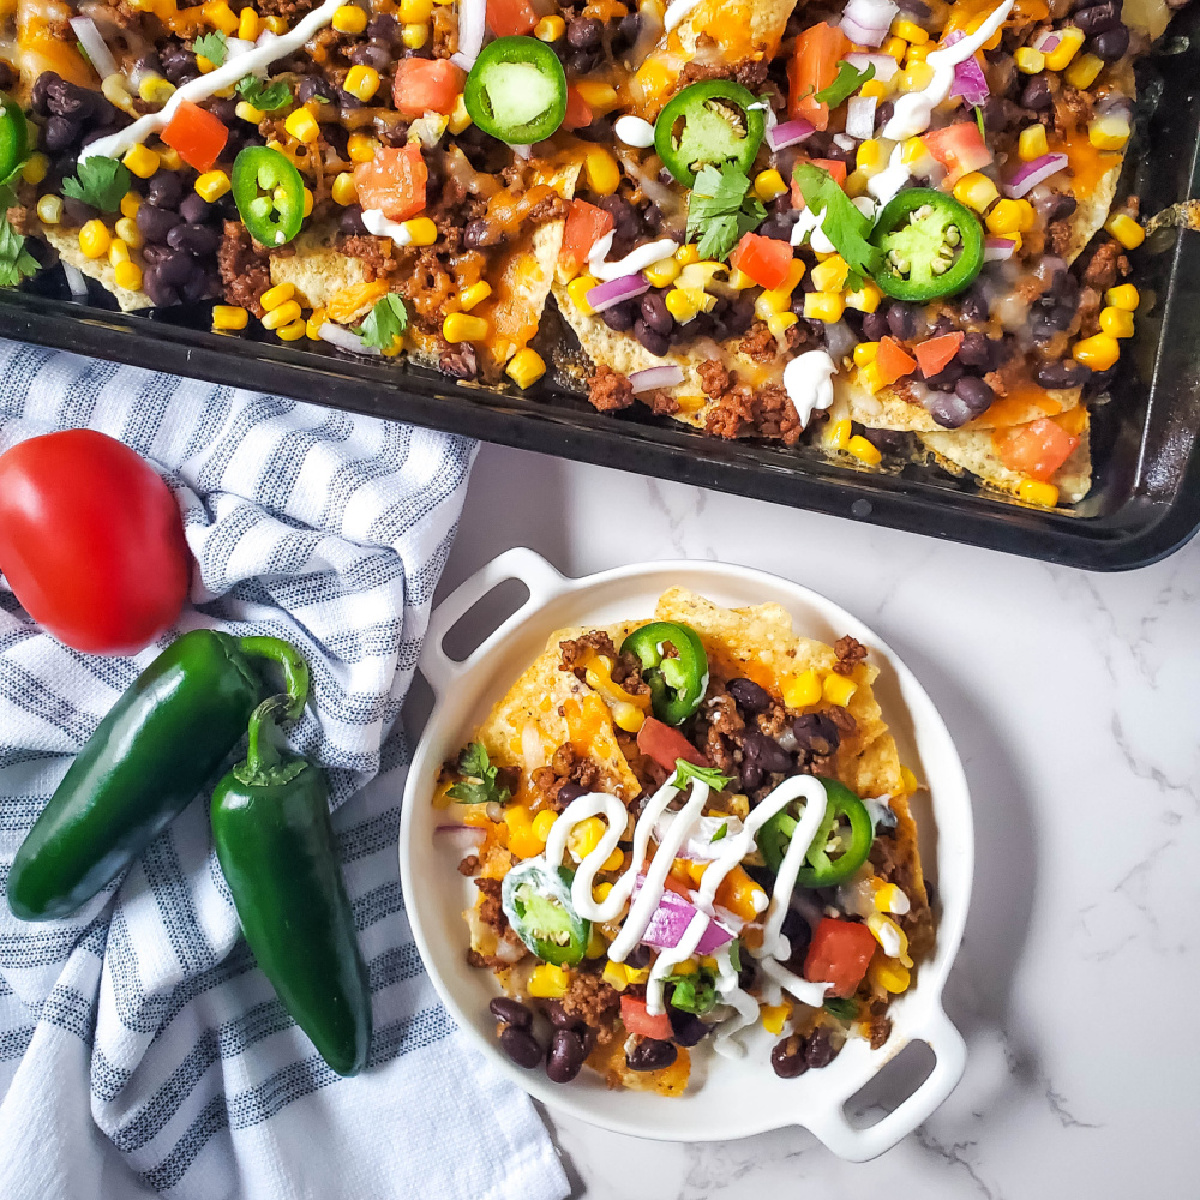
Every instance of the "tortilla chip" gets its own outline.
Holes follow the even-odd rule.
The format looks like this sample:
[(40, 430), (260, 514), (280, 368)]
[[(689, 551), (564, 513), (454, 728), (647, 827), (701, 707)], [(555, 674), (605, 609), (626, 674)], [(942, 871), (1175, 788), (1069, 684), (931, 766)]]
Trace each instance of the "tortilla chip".
[(39, 223), (39, 233), (58, 253), (61, 261), (78, 269), (85, 275), (100, 282), (116, 299), (122, 312), (130, 312), (154, 306), (151, 299), (143, 290), (131, 290), (118, 286), (115, 279), (115, 269), (109, 262), (107, 257), (96, 259), (89, 258), (83, 254), (79, 247), (78, 231), (64, 229)]
[(1077, 207), (1070, 220), (1071, 237), (1063, 256), (1068, 264), (1074, 262), (1094, 236), (1099, 232), (1108, 218), (1121, 174), (1123, 162), (1122, 156), (1116, 154), (1117, 163), (1103, 175), (1090, 193), (1084, 194), (1072, 187), (1068, 181), (1067, 191), (1076, 199)]
[(1152, 40), (1161, 36), (1166, 29), (1171, 17), (1171, 10), (1164, 0), (1124, 0), (1120, 10), (1122, 22), (1132, 30), (1144, 34)]

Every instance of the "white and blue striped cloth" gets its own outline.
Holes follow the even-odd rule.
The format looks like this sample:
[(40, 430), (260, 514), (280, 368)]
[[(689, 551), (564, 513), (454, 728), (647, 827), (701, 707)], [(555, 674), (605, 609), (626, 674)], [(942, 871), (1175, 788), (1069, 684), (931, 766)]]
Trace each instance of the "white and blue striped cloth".
[[(314, 703), (292, 733), (292, 745), (326, 765), (340, 852), (373, 993), (375, 1032), (369, 1071), (345, 1081), (328, 1069), (288, 1017), (247, 950), (211, 845), (203, 799), (190, 806), (118, 882), (72, 919), (27, 925), (0, 906), (0, 1193), (4, 1200), (110, 1200), (157, 1193), (180, 1198), (371, 1200), (417, 1196), (559, 1200), (569, 1187), (533, 1105), (462, 1042), (424, 973), (405, 916), (396, 858), (401, 783), (408, 754), (397, 715), (411, 680), (435, 587), (452, 541), (474, 448), (462, 438), (0, 340), (0, 449), (49, 430), (87, 425), (120, 438), (157, 465), (176, 493), (199, 570), (179, 630), (199, 625), (286, 637), (302, 647), (312, 667)], [(40, 631), (0, 584), (0, 884), (21, 841), (97, 722), (170, 637), (133, 658), (103, 658), (71, 651)]]

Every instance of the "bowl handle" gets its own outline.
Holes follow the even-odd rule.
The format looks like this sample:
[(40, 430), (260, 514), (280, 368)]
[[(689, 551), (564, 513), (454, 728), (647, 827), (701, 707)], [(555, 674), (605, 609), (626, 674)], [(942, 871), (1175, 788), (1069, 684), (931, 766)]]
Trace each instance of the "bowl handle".
[(937, 1006), (926, 1022), (909, 1035), (909, 1041), (925, 1041), (935, 1053), (936, 1061), (932, 1072), (899, 1106), (872, 1126), (857, 1129), (849, 1124), (844, 1111), (845, 1100), (805, 1124), (834, 1153), (848, 1161), (865, 1162), (887, 1151), (924, 1122), (951, 1093), (961, 1078), (965, 1067), (966, 1049), (962, 1036), (942, 1010)]
[[(439, 699), (459, 674), (468, 667), (489, 644), (520, 619), (527, 609), (541, 604), (566, 589), (567, 580), (541, 556), (526, 547), (515, 547), (499, 555), (466, 580), (438, 605), (430, 616), (424, 643), (417, 666)], [(450, 658), (442, 647), (445, 636), (461, 617), (498, 585), (510, 579), (518, 579), (528, 588), (529, 596), (518, 610), (514, 613), (462, 662)]]

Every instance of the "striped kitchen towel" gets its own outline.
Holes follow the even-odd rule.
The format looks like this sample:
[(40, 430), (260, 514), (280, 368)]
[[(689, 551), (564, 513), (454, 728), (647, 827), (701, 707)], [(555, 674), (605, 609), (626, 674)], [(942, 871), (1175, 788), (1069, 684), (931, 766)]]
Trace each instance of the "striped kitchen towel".
[[(57, 428), (89, 426), (123, 439), (157, 466), (175, 491), (199, 568), (179, 631), (199, 625), (287, 637), (302, 647), (311, 665), (315, 702), (292, 732), (292, 744), (326, 766), (333, 798), (335, 830), (373, 993), (375, 1031), (370, 1069), (349, 1081), (332, 1074), (288, 1017), (247, 950), (212, 849), (204, 802), (194, 802), (119, 881), (72, 919), (23, 924), (0, 903), (0, 1192), (4, 1200), (72, 1200), (161, 1194), (207, 1200), (229, 1197), (370, 1200), (416, 1196), (560, 1200), (566, 1179), (533, 1105), (463, 1043), (427, 979), (406, 923), (396, 855), (402, 777), (409, 754), (396, 716), (411, 680), (434, 589), (452, 541), (474, 448), (463, 438), (8, 342), (0, 342), (0, 448)], [(0, 585), (0, 883), (20, 843), (97, 722), (170, 637), (133, 658), (91, 657), (63, 647), (33, 625), (9, 591)]]

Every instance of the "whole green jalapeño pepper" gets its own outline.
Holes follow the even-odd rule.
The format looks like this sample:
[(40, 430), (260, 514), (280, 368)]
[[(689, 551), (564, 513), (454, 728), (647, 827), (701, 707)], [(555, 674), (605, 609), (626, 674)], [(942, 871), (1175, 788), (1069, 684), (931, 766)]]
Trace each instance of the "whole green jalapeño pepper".
[(28, 140), (28, 124), (20, 106), (13, 98), (6, 94), (0, 92), (0, 183), (6, 181), (28, 158), (29, 151)]
[(265, 146), (248, 146), (240, 152), (234, 162), (232, 177), (232, 194), (246, 230), (262, 245), (271, 248), (290, 242), (300, 231), (304, 216), (305, 190), (303, 181), (295, 166), (281, 152)]
[(248, 718), (267, 690), (251, 662), (260, 657), (282, 665), (289, 694), (302, 699), (307, 694), (308, 670), (304, 659), (288, 642), (266, 637), (238, 637), (200, 628), (181, 635), (144, 670), (97, 726), (17, 852), (6, 884), (9, 909), (20, 919), (37, 920), (68, 916), (115, 878), (193, 799), (244, 734)]
[(464, 86), (463, 101), (471, 120), (484, 132), (508, 144), (529, 145), (549, 138), (561, 125), (566, 115), (567, 85), (562, 63), (550, 47), (537, 39), (523, 36), (501, 37), (488, 44), (476, 59)]
[(583, 959), (590, 937), (590, 922), (577, 914), (570, 897), (571, 872), (563, 868), (551, 872), (543, 859), (529, 859), (513, 868), (504, 878), (502, 893), (502, 907), (513, 929), (531, 952), (544, 961), (557, 965), (573, 965)]
[[(873, 839), (873, 829), (870, 816), (864, 804), (850, 789), (836, 780), (817, 776), (825, 788), (828, 800), (826, 815), (813, 840), (797, 877), (798, 886), (813, 888), (832, 886), (850, 877), (867, 860)], [(774, 872), (778, 871), (797, 825), (796, 819), (786, 807), (768, 820), (759, 830), (756, 840), (766, 866)], [(837, 849), (831, 848), (831, 839), (836, 833)]]
[(698, 635), (688, 626), (671, 622), (653, 622), (634, 631), (623, 642), (620, 651), (633, 653), (641, 663), (643, 677), (650, 687), (652, 707), (655, 717), (672, 727), (680, 725), (699, 708), (708, 687), (709, 675), (707, 655)]
[(655, 123), (654, 138), (655, 151), (674, 178), (688, 188), (694, 186), (697, 172), (705, 165), (721, 166), (731, 162), (746, 174), (750, 171), (765, 132), (765, 114), (760, 102), (749, 90), (734, 81), (716, 79), (695, 83), (683, 89), (664, 107)]
[(910, 188), (901, 191), (881, 212), (871, 235), (871, 243), (882, 252), (882, 263), (873, 278), (886, 294), (899, 300), (920, 303), (956, 293), (967, 287), (978, 274), (983, 264), (984, 236), (980, 222), (970, 210), (948, 194), (929, 188)]
[(353, 915), (334, 848), (326, 784), (322, 772), (306, 760), (281, 754), (274, 744), (275, 716), (287, 703), (286, 696), (266, 699), (250, 716), (247, 757), (219, 782), (211, 798), (210, 817), (216, 851), (250, 949), (286, 1008), (326, 1062), (338, 1075), (354, 1075), (366, 1065), (372, 1033), (371, 997), (367, 970), (358, 947)]

